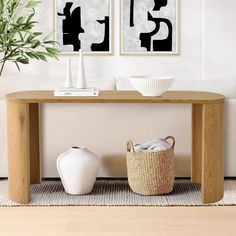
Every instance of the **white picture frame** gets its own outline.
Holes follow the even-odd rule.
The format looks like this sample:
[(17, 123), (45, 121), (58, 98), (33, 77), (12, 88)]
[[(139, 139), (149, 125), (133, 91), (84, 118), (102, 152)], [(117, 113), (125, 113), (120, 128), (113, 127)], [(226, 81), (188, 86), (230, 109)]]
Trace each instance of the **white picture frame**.
[[(129, 8), (132, 0), (120, 0), (120, 54), (123, 55), (177, 55), (180, 53), (179, 38), (179, 4), (180, 6), (179, 0), (166, 0), (167, 4), (166, 6), (162, 6), (159, 10), (154, 11), (157, 12), (161, 15), (165, 16), (165, 13), (159, 13), (166, 7), (170, 7), (168, 5), (168, 1), (175, 2), (174, 10), (170, 11), (174, 14), (171, 19), (175, 18), (174, 23), (172, 23), (173, 30), (172, 41), (172, 50), (157, 51), (151, 50), (146, 49), (141, 47), (141, 42), (140, 37), (137, 36), (138, 32), (133, 33), (136, 30), (132, 29), (132, 33), (133, 34), (129, 34), (129, 30), (124, 29), (132, 26), (127, 26), (128, 22), (127, 21), (127, 4), (129, 1)], [(150, 9), (151, 3), (155, 8), (155, 0), (133, 0), (133, 5), (136, 1), (136, 3), (142, 4), (143, 9), (145, 9), (145, 3), (147, 10)], [(140, 18), (140, 26), (133, 26), (138, 28), (144, 26), (145, 21), (141, 21), (144, 17)], [(143, 10), (145, 15), (147, 14), (146, 18), (146, 22), (148, 22), (148, 11)], [(141, 12), (140, 10), (138, 14), (142, 14), (142, 9)], [(133, 12), (133, 16), (135, 20), (135, 15)], [(165, 0), (161, 1), (165, 3)], [(156, 12), (156, 16), (158, 15)], [(127, 39), (125, 39), (128, 38), (128, 42)], [(134, 6), (133, 7), (135, 10)]]
[[(100, 9), (103, 13), (100, 14), (97, 5), (92, 6), (93, 1), (83, 0), (54, 0), (54, 38), (58, 43), (57, 47), (60, 51), (62, 55), (69, 55), (71, 56), (79, 54), (79, 49), (83, 50), (84, 54), (89, 55), (113, 55), (113, 0), (98, 0), (102, 2), (101, 6), (107, 3), (107, 8), (102, 7)], [(79, 30), (78, 28), (82, 28), (84, 36), (81, 36), (81, 34), (76, 35), (76, 41), (79, 37), (80, 47), (78, 47), (78, 43), (70, 44), (64, 44), (64, 40), (63, 36), (68, 35), (68, 33), (63, 32), (63, 20), (66, 20), (65, 11), (66, 3), (72, 3), (73, 5), (68, 7), (68, 4), (66, 12), (69, 12), (68, 8), (70, 7), (70, 16), (72, 19), (72, 12), (74, 15), (74, 10), (80, 8), (80, 14), (81, 24), (76, 21), (77, 28), (75, 34), (77, 34)], [(102, 47), (106, 50), (101, 50), (102, 38), (103, 42), (106, 41), (106, 46)], [(109, 30), (109, 39), (105, 41), (106, 35), (106, 30)], [(98, 48), (100, 45), (100, 49), (97, 51), (91, 49), (92, 45)], [(107, 27), (107, 15), (109, 18), (109, 27)], [(95, 41), (91, 44), (91, 39), (92, 41), (94, 36)], [(109, 47), (107, 50), (107, 42), (109, 41)], [(100, 37), (102, 33), (105, 37)], [(104, 14), (104, 9), (105, 10), (107, 14)], [(99, 27), (104, 25), (106, 27)], [(83, 9), (85, 9), (83, 14)], [(63, 6), (64, 8), (60, 7)], [(95, 17), (98, 16), (98, 18)]]

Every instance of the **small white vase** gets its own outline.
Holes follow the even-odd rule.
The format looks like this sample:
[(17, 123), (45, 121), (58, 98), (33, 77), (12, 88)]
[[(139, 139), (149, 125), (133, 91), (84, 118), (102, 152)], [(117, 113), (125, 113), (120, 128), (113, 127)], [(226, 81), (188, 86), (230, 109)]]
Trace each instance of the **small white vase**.
[(64, 87), (67, 88), (72, 88), (73, 86), (72, 78), (71, 67), (71, 59), (68, 59), (67, 62), (67, 68), (65, 82)]
[(92, 152), (88, 151), (86, 147), (73, 147), (58, 157), (57, 162), (57, 168), (65, 190), (69, 194), (74, 195), (78, 195), (87, 194), (91, 192), (93, 188), (99, 170), (100, 164), (100, 158)]
[(83, 51), (81, 48), (79, 51), (80, 54), (79, 55), (78, 75), (77, 76), (77, 88), (82, 89), (88, 88), (87, 87), (86, 80), (85, 71), (84, 64)]

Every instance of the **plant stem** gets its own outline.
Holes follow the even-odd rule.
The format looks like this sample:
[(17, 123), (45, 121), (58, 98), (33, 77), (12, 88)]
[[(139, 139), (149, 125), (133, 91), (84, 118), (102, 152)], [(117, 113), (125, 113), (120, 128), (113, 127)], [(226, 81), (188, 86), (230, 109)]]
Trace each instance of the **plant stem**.
[(0, 79), (2, 74), (3, 72), (3, 71), (6, 61), (3, 61), (2, 66), (1, 64), (0, 75)]

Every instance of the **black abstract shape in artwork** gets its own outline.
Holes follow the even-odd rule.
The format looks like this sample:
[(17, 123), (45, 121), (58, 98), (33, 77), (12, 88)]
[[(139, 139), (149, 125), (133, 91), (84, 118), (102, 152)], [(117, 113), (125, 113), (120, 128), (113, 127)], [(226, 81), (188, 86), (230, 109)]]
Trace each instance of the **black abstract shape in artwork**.
[(103, 20), (97, 20), (97, 22), (101, 24), (105, 24), (105, 33), (103, 42), (99, 43), (93, 43), (91, 46), (91, 50), (94, 51), (109, 51), (109, 24), (110, 26), (109, 20), (109, 16), (105, 16), (105, 19)]
[(130, 27), (133, 27), (134, 25), (134, 0), (130, 0)]
[(167, 6), (168, 0), (154, 0), (155, 5), (153, 9), (153, 11), (160, 11), (161, 7), (163, 7)]
[(64, 9), (63, 8), (63, 13), (58, 13), (58, 16), (65, 16), (65, 20), (64, 18), (62, 25), (63, 37), (63, 45), (73, 45), (74, 49), (74, 51), (79, 51), (79, 50), (81, 47), (81, 43), (79, 39), (79, 34), (85, 32), (83, 28), (81, 26), (81, 7), (78, 7), (74, 9), (72, 13), (71, 12), (71, 8), (73, 4), (72, 2), (67, 2)]
[(159, 32), (160, 28), (160, 23), (162, 22), (166, 24), (168, 28), (169, 33), (167, 38), (166, 39), (158, 40), (153, 40), (153, 51), (172, 51), (172, 33), (173, 31), (172, 24), (168, 19), (164, 18), (155, 18), (150, 14), (152, 13), (148, 12), (148, 21), (152, 21), (156, 24), (156, 28), (151, 32), (147, 33), (140, 33), (141, 47), (144, 47), (148, 50), (146, 51), (151, 51), (151, 46), (152, 36), (156, 35)]

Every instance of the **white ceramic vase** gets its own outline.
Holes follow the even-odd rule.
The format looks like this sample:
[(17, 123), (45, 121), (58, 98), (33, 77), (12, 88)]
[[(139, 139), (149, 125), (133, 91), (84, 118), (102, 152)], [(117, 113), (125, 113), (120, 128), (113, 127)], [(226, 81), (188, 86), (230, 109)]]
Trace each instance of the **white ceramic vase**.
[(86, 80), (85, 71), (84, 64), (83, 51), (81, 48), (79, 51), (80, 54), (79, 55), (78, 75), (77, 76), (77, 85), (76, 87), (80, 89), (84, 89), (87, 88)]
[(57, 162), (57, 168), (65, 190), (69, 194), (74, 195), (78, 195), (87, 194), (91, 192), (93, 188), (99, 170), (100, 164), (100, 159), (98, 156), (91, 152), (85, 147), (73, 147), (58, 157)]
[(64, 88), (72, 88), (73, 86), (72, 78), (71, 65), (71, 59), (68, 59), (67, 62), (67, 66), (66, 75)]

